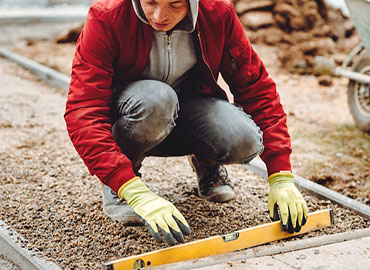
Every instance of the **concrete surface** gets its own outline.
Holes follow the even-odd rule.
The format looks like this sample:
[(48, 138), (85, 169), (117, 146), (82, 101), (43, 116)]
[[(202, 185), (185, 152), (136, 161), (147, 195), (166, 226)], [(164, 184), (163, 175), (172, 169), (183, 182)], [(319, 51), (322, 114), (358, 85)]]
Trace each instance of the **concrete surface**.
[(19, 267), (4, 257), (5, 256), (0, 255), (0, 270), (22, 270)]
[[(165, 265), (155, 266), (149, 269), (168, 270), (177, 270), (200, 269), (214, 269), (214, 267), (220, 267), (216, 269), (226, 269), (232, 265), (242, 264), (240, 267), (244, 267), (246, 263), (259, 258), (274, 258), (283, 254), (291, 254), (296, 251), (299, 254), (304, 253), (310, 249), (316, 250), (334, 244), (344, 243), (349, 243), (349, 241), (360, 239), (370, 239), (370, 228), (365, 229), (363, 229), (333, 234), (329, 234), (311, 238), (298, 239), (289, 241), (285, 241), (269, 245), (262, 245), (239, 251), (191, 260)], [(356, 256), (363, 256), (356, 253), (350, 255), (354, 258)], [(316, 255), (320, 254), (320, 250), (313, 253)], [(276, 262), (275, 267), (278, 267), (278, 262)], [(227, 264), (227, 262), (232, 262), (231, 264)], [(331, 269), (338, 269), (336, 268), (328, 268)], [(370, 268), (363, 268), (365, 269), (370, 269)]]
[(288, 270), (292, 269), (311, 270), (338, 270), (342, 269), (361, 270), (370, 269), (370, 237), (363, 238), (319, 247), (312, 248), (271, 256), (267, 256), (243, 260), (234, 261), (205, 267), (197, 268), (195, 269), (208, 270), (213, 270), (232, 269), (236, 270), (240, 269), (259, 270), (267, 270), (271, 269), (278, 270)]

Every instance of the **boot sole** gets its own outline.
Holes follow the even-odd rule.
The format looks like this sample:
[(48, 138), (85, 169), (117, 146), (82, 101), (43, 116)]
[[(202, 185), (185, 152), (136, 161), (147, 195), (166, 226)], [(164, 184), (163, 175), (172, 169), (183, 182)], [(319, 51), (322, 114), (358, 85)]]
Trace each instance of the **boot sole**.
[(136, 226), (143, 225), (143, 224), (140, 220), (139, 216), (136, 215), (132, 210), (128, 209), (125, 211), (119, 211), (121, 207), (111, 207), (108, 211), (103, 206), (103, 210), (104, 214), (114, 221), (116, 221), (124, 224), (125, 225), (132, 226)]
[(221, 203), (230, 201), (234, 199), (235, 197), (235, 193), (223, 194), (215, 194), (211, 196), (206, 196), (202, 195), (198, 187), (198, 195), (199, 197), (207, 200), (211, 202), (219, 202)]

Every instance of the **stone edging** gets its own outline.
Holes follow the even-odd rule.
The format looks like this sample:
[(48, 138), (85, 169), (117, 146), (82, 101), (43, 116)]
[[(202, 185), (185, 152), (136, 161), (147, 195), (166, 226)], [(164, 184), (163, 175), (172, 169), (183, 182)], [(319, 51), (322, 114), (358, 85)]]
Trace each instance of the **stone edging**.
[(332, 244), (366, 237), (370, 237), (370, 228), (330, 235), (325, 235), (317, 237), (293, 241), (291, 241), (270, 246), (260, 246), (237, 252), (230, 253), (194, 260), (192, 260), (149, 268), (155, 270), (179, 270), (196, 269), (208, 266), (216, 265), (228, 262), (233, 262), (256, 258), (260, 257), (269, 256), (290, 252)]
[(61, 270), (61, 268), (55, 264), (39, 258), (34, 256), (30, 251), (22, 247), (21, 241), (14, 239), (23, 239), (20, 235), (9, 228), (4, 222), (0, 220), (0, 254), (12, 263), (13, 263), (22, 269), (33, 270)]
[(22, 56), (11, 52), (4, 48), (0, 48), (0, 56), (15, 62), (36, 75), (46, 82), (50, 85), (59, 88), (67, 90), (69, 86), (70, 81), (70, 77), (63, 74), (53, 69)]

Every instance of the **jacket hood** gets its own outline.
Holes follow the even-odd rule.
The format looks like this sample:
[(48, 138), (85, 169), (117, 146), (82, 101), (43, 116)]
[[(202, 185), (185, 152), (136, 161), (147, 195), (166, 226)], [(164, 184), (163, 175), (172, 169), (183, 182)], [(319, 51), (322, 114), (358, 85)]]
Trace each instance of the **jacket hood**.
[[(175, 26), (175, 29), (183, 30), (187, 32), (193, 32), (195, 28), (198, 15), (198, 10), (199, 0), (187, 0), (189, 1), (189, 5), (190, 7), (186, 16), (182, 21)], [(136, 14), (141, 21), (147, 24), (150, 24), (145, 15), (142, 9), (140, 2), (140, 0), (132, 0), (133, 7)]]

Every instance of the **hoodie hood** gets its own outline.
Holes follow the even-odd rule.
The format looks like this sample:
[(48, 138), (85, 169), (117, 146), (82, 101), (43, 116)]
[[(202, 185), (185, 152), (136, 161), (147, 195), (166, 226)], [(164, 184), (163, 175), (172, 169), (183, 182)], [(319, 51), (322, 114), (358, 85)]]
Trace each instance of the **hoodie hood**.
[[(183, 30), (190, 33), (194, 31), (196, 24), (198, 14), (198, 10), (199, 0), (187, 0), (189, 1), (189, 5), (190, 7), (186, 16), (183, 20), (176, 25), (174, 29)], [(150, 24), (145, 15), (142, 9), (140, 2), (140, 0), (132, 0), (133, 7), (135, 12), (138, 17), (143, 23)]]

